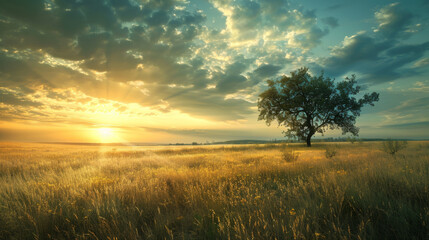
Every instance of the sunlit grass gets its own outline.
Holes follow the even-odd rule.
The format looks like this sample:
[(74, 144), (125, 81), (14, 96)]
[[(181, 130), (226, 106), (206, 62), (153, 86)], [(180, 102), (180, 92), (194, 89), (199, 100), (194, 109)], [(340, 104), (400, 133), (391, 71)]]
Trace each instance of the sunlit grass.
[[(335, 157), (327, 158), (324, 151), (333, 144), (316, 144), (310, 149), (298, 144), (282, 145), (198, 146), (190, 147), (97, 147), (31, 144), (0, 144), (0, 239), (159, 239), (357, 239), (362, 238), (381, 239), (427, 238), (429, 231), (429, 142), (411, 142), (407, 148), (392, 156), (382, 151), (381, 143), (337, 144)], [(297, 155), (297, 159), (290, 161), (284, 159), (285, 149)]]

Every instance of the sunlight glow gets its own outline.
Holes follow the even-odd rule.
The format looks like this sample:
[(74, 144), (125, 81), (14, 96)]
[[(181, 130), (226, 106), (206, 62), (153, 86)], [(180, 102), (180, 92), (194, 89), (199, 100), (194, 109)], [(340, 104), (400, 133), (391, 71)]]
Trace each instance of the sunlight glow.
[(105, 143), (109, 142), (113, 142), (115, 138), (115, 135), (112, 129), (110, 128), (98, 128), (98, 134), (100, 141), (100, 142)]

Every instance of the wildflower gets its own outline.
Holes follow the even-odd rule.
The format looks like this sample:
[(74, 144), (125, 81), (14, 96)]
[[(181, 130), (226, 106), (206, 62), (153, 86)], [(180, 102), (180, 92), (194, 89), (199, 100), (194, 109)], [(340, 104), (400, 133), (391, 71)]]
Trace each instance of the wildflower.
[(289, 212), (289, 214), (293, 216), (294, 215), (296, 215), (295, 209), (293, 207)]

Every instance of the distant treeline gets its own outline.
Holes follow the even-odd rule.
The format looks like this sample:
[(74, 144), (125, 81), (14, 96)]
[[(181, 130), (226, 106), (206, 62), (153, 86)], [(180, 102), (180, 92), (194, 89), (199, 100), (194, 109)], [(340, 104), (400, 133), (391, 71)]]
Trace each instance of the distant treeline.
[[(306, 141), (286, 139), (282, 140), (274, 139), (272, 140), (234, 140), (215, 142), (210, 142), (200, 143), (196, 142), (188, 143), (171, 143), (167, 144), (147, 143), (132, 142), (130, 143), (96, 143), (74, 142), (38, 142), (45, 144), (54, 144), (75, 145), (98, 146), (159, 146), (168, 145), (172, 146), (176, 145), (213, 145), (236, 144), (258, 144), (281, 143), (303, 143)], [(363, 138), (337, 137), (339, 138), (327, 137), (329, 138), (317, 139), (313, 139), (312, 142), (350, 142), (387, 141), (391, 140), (404, 141), (429, 141), (429, 139), (409, 139), (377, 138)]]
[[(317, 139), (318, 138), (311, 140), (314, 142), (346, 142), (351, 141), (355, 142), (364, 141), (366, 142), (371, 141), (387, 141), (391, 140), (406, 141), (425, 141), (429, 139), (399, 139), (387, 138), (389, 139), (383, 138), (360, 138), (340, 137), (336, 138), (330, 137), (329, 138)], [(274, 139), (272, 140), (234, 140), (219, 142), (208, 143), (204, 143), (204, 145), (209, 144), (209, 145), (226, 144), (257, 144), (278, 143), (303, 143), (306, 141), (298, 140), (294, 140), (288, 139), (282, 140)]]

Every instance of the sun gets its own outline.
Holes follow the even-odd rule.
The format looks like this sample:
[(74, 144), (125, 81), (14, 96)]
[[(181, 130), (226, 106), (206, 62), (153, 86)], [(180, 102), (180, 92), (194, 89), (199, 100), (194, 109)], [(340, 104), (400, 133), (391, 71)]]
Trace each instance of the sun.
[(100, 142), (104, 143), (108, 142), (112, 142), (115, 138), (115, 136), (114, 131), (110, 128), (98, 128), (98, 136), (100, 140)]

